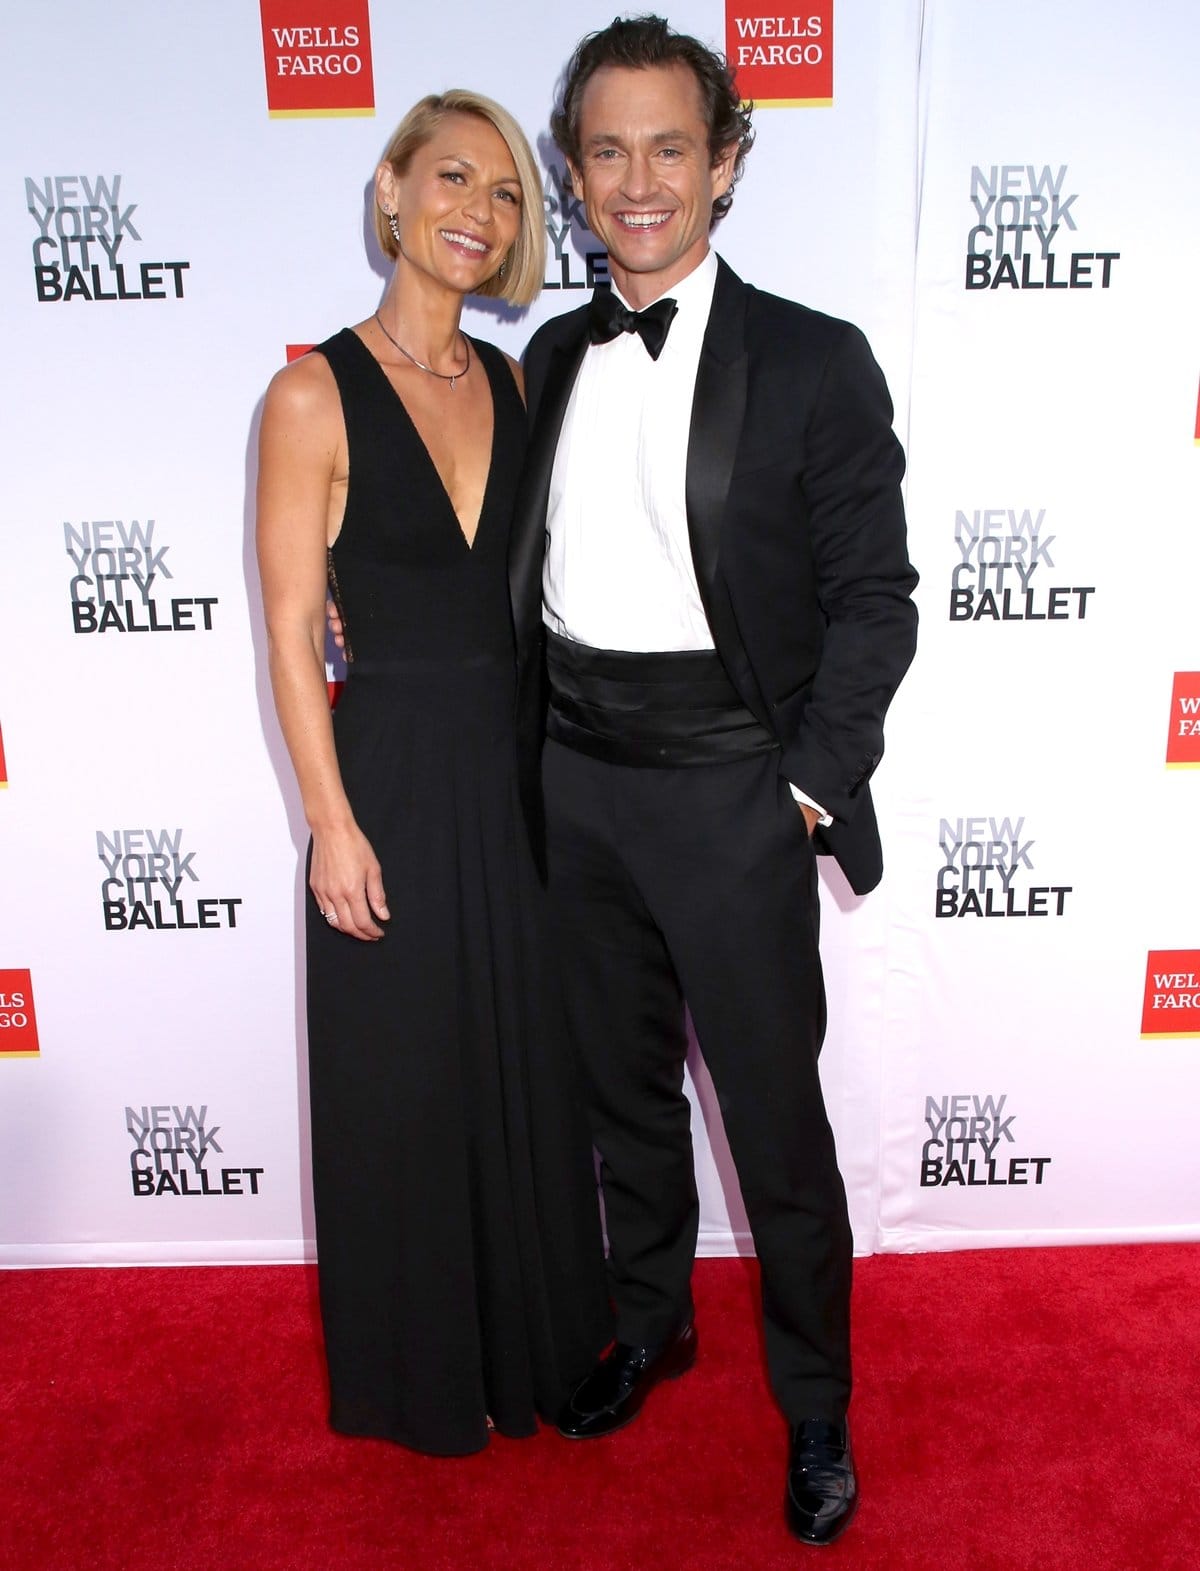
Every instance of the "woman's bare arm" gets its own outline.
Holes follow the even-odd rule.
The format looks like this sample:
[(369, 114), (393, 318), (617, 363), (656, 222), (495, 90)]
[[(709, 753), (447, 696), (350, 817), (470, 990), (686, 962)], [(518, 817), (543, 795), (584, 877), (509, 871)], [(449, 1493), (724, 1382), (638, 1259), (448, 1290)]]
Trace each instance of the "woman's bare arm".
[(335, 912), (339, 929), (359, 939), (379, 939), (383, 932), (374, 918), (388, 918), (380, 866), (369, 843), (358, 827), (342, 783), (335, 752), (324, 665), (324, 638), (327, 547), (337, 527), (332, 517), (335, 482), (345, 467), (345, 437), (336, 386), (324, 358), (313, 354), (278, 373), (267, 392), (260, 434), (257, 506), (257, 548), (268, 639), (270, 675), (281, 728), (288, 747), (314, 844), (309, 884), (322, 912)]

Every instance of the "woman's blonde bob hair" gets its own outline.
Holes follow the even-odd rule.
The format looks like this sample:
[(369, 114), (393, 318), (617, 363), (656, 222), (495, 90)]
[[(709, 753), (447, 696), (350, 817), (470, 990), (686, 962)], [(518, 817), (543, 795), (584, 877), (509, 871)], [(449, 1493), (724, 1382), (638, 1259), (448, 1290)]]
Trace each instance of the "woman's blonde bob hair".
[[(541, 179), (528, 141), (514, 118), (495, 101), (469, 90), (455, 89), (422, 98), (401, 120), (385, 149), (380, 163), (390, 165), (398, 177), (404, 176), (415, 153), (429, 141), (449, 114), (470, 114), (489, 122), (503, 139), (513, 159), (522, 195), (519, 232), (507, 256), (503, 278), (497, 272), (477, 289), (477, 294), (502, 299), (515, 306), (527, 306), (539, 295), (543, 281), (546, 246)], [(380, 248), (389, 260), (395, 260), (399, 251), (385, 216), (376, 199), (373, 224)]]

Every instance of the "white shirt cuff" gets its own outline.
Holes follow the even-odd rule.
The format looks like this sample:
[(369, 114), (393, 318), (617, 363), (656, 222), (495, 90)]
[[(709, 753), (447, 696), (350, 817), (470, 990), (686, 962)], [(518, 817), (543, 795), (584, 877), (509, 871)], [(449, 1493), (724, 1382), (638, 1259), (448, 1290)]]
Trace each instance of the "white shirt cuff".
[(789, 781), (789, 787), (796, 802), (812, 809), (818, 814), (818, 822), (823, 828), (832, 824), (834, 818), (821, 805)]

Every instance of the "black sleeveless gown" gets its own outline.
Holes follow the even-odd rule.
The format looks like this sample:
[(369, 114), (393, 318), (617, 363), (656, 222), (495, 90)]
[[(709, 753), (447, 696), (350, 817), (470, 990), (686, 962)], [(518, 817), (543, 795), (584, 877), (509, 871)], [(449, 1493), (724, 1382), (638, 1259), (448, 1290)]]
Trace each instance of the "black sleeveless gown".
[(545, 974), (542, 904), (519, 807), (513, 726), (514, 666), (506, 567), (508, 532), (526, 436), (525, 411), (505, 359), (493, 346), (471, 340), (479, 371), (488, 376), (495, 410), (491, 467), (474, 547), (469, 548), (433, 463), (385, 373), (356, 334), (347, 328), (320, 346), (339, 387), (349, 445), (349, 490), (343, 528), (330, 554), (330, 582), (345, 624), (348, 678), (333, 720), (339, 765), (356, 818), (380, 859), (391, 918), (381, 942), (362, 943), (331, 929), (307, 900), (307, 979), (314, 1184), (321, 1305), (335, 1429), (386, 1438), (435, 1454), (468, 1454), (487, 1443), (487, 1415), (508, 1436), (529, 1435), (591, 1366), (610, 1335), (589, 1135), (551, 977)]

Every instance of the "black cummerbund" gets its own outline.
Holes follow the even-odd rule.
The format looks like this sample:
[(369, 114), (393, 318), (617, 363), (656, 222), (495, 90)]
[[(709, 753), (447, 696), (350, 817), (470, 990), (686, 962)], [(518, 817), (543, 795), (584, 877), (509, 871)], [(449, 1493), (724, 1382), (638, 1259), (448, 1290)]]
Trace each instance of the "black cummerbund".
[(731, 761), (773, 749), (777, 741), (740, 699), (714, 650), (653, 653), (600, 650), (546, 633), (550, 694), (546, 735), (558, 743), (604, 761), (646, 767), (677, 767)]

